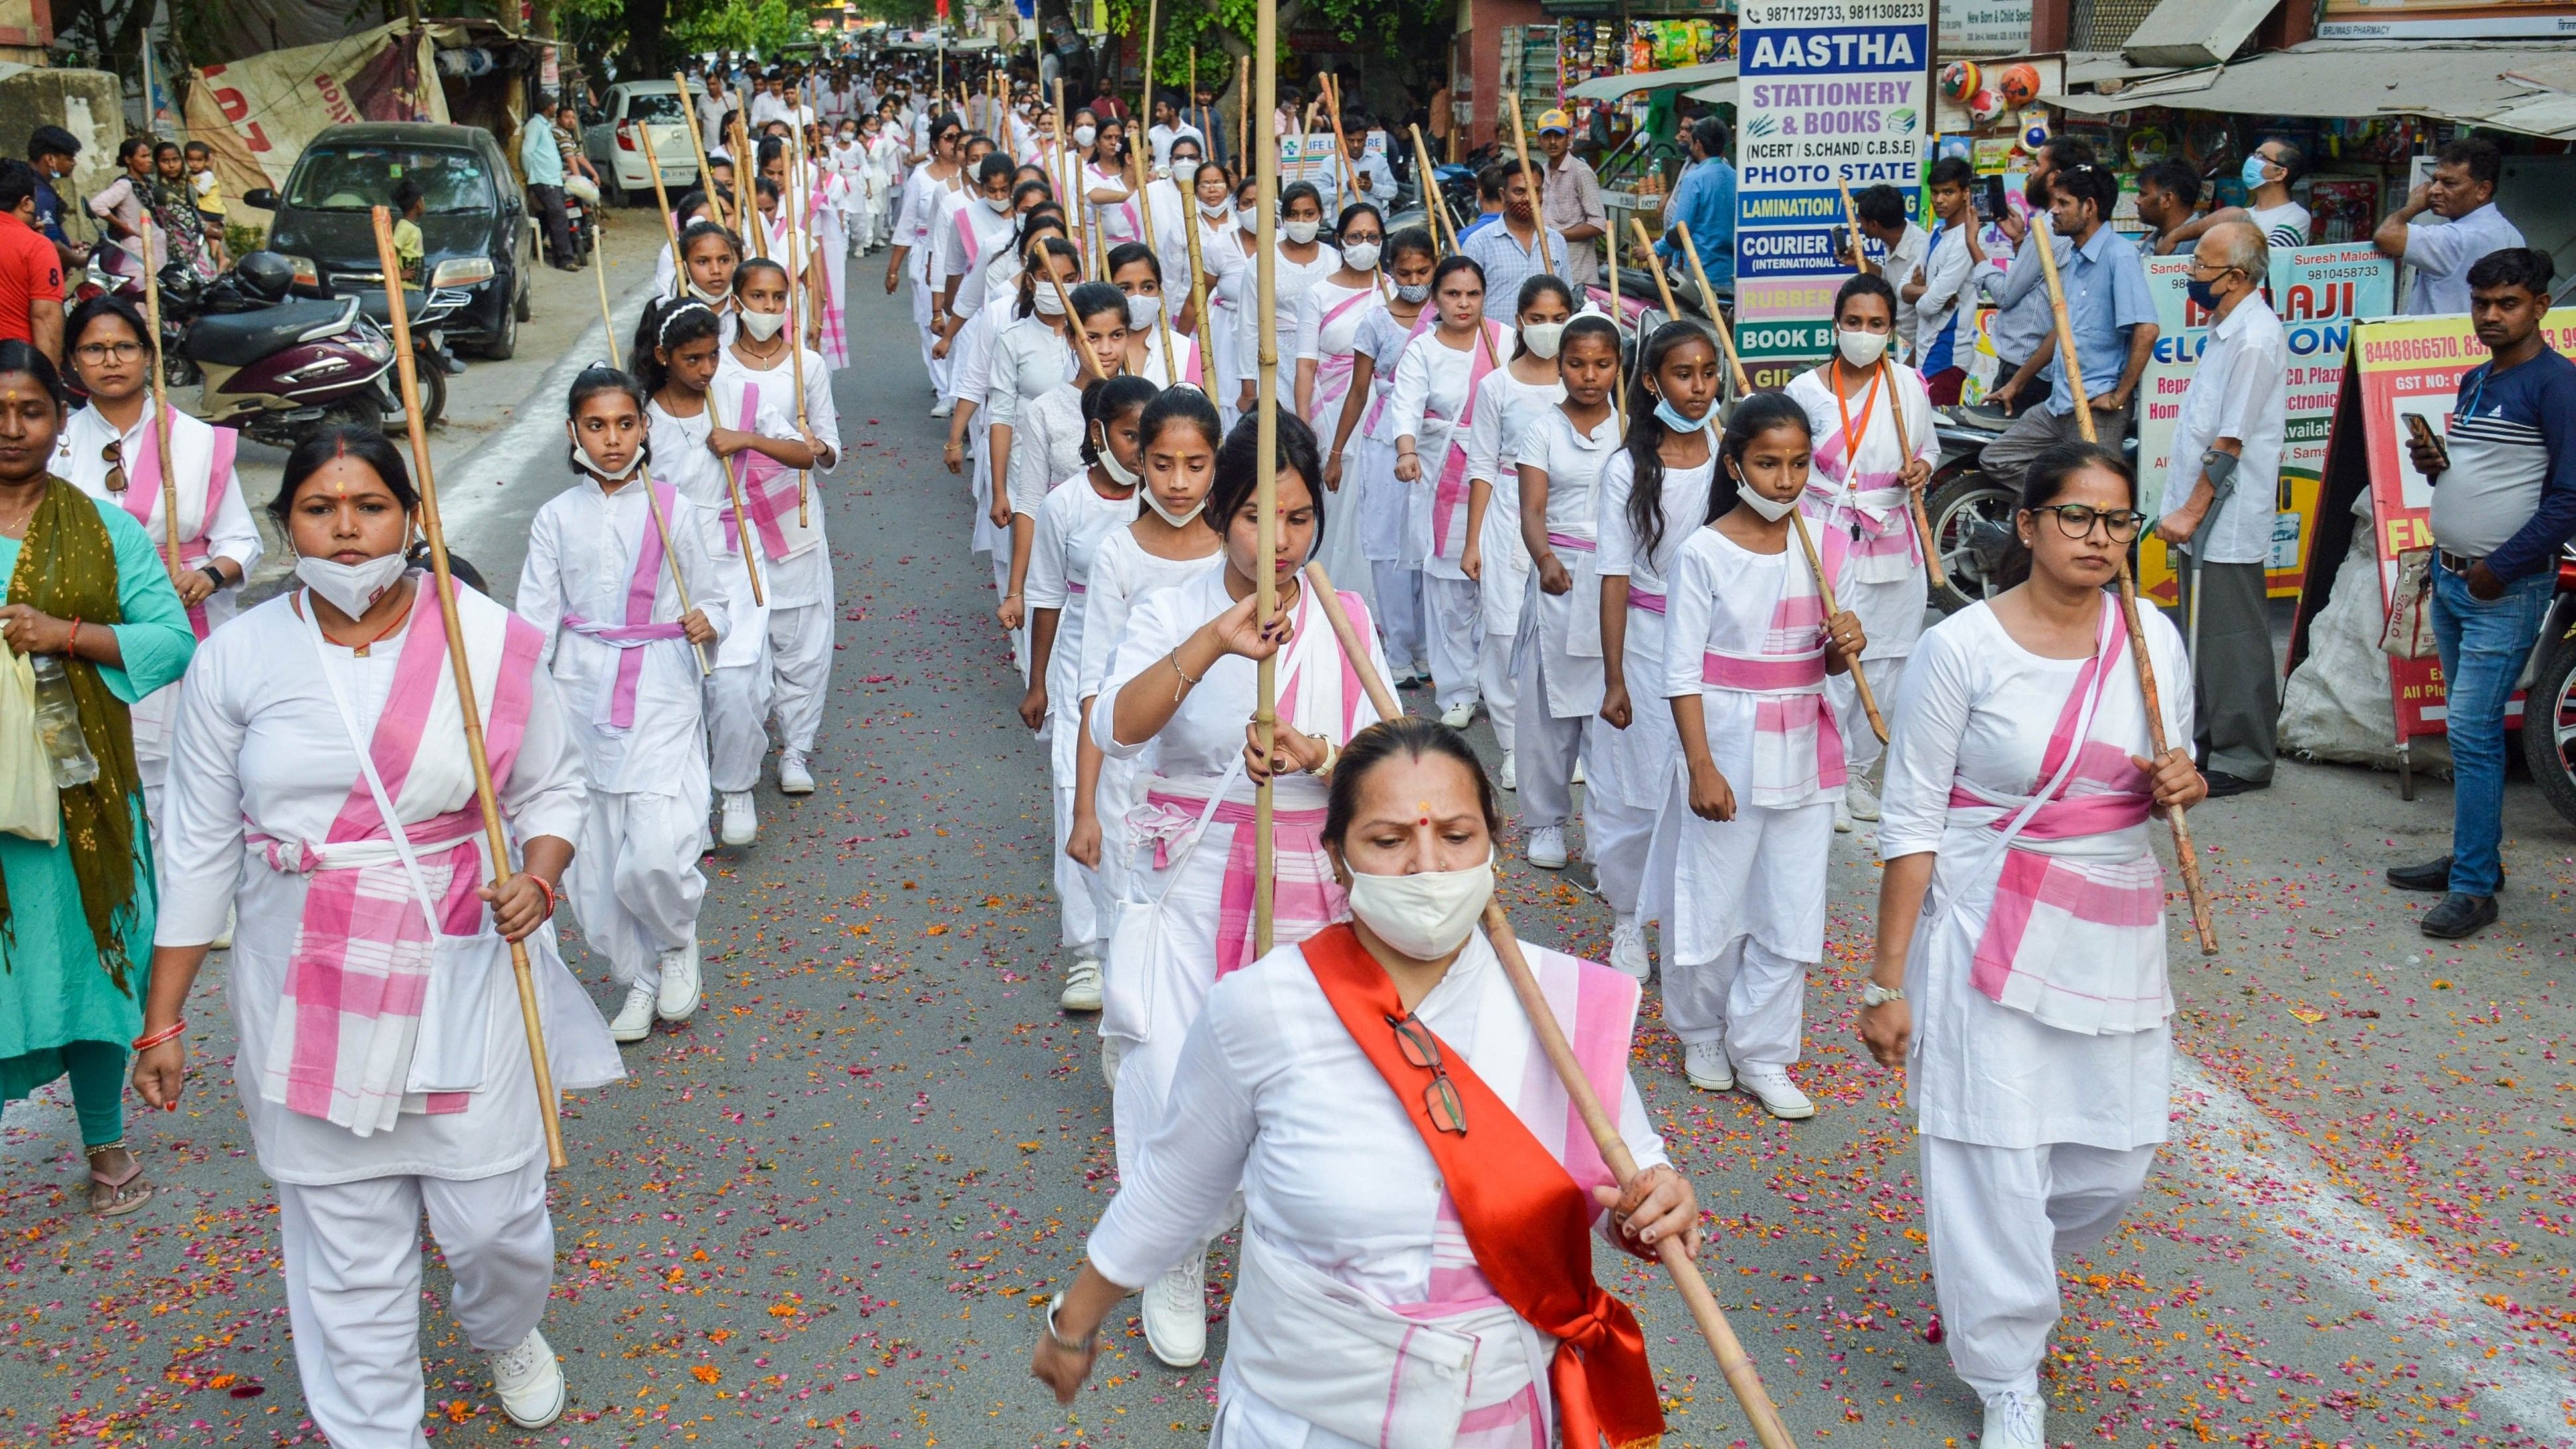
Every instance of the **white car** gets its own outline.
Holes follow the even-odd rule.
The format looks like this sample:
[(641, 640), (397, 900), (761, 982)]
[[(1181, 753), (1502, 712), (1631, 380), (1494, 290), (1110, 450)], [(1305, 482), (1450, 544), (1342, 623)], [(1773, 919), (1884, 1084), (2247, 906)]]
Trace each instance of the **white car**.
[(645, 142), (639, 128), (648, 128), (665, 192), (673, 201), (697, 184), (698, 169), (689, 131), (687, 109), (671, 81), (642, 80), (613, 84), (596, 119), (584, 128), (584, 149), (604, 182), (614, 183), (624, 204), (635, 206), (653, 205), (653, 180), (646, 163)]

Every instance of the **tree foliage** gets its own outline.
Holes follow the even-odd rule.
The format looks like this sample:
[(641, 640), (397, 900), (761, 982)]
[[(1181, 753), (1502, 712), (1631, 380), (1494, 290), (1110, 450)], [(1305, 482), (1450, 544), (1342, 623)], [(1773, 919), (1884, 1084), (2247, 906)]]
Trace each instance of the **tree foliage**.
[[(1288, 59), (1288, 34), (1297, 29), (1324, 29), (1348, 44), (1372, 46), (1391, 59), (1410, 59), (1446, 35), (1454, 23), (1454, 0), (1281, 0), (1278, 22), (1284, 60)], [(1197, 50), (1201, 79), (1216, 76), (1221, 90), (1233, 69), (1235, 56), (1251, 52), (1257, 29), (1258, 0), (1162, 0), (1154, 9), (1155, 74), (1160, 85), (1177, 86), (1188, 80), (1191, 47)], [(1112, 31), (1142, 46), (1149, 13), (1149, 0), (1110, 0), (1108, 10)]]

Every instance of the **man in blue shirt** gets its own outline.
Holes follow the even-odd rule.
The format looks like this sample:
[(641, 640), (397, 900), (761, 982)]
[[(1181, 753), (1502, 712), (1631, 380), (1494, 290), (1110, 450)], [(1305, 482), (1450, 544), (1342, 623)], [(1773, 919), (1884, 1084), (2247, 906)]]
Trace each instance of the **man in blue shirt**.
[(532, 206), (544, 226), (550, 263), (560, 270), (578, 270), (564, 202), (562, 153), (549, 118), (554, 112), (553, 97), (542, 95), (520, 131), (519, 158)]
[(1725, 122), (1711, 116), (1695, 122), (1688, 135), (1695, 163), (1684, 172), (1667, 203), (1668, 230), (1654, 249), (1669, 271), (1687, 273), (1687, 259), (1680, 242), (1680, 226), (1686, 226), (1713, 287), (1733, 286), (1733, 239), (1736, 219), (1737, 173), (1727, 157), (1732, 139)]
[(66, 275), (71, 275), (85, 263), (90, 248), (74, 243), (64, 228), (65, 209), (55, 182), (71, 177), (82, 144), (60, 126), (47, 125), (35, 129), (28, 144), (29, 160), (39, 179), (35, 196), (35, 229), (52, 242)]
[[(2118, 199), (2118, 184), (2108, 168), (2088, 163), (2060, 170), (2051, 177), (2050, 219), (2069, 323), (2097, 437), (2115, 447), (2129, 426), (2137, 387), (2159, 332), (2156, 310), (2136, 248), (2106, 223)], [(1981, 466), (1991, 479), (2017, 490), (2032, 459), (2051, 445), (2081, 440), (2075, 412), (2076, 395), (2052, 330), (2031, 360), (2043, 362), (2052, 393), (2044, 406), (2027, 410), (1985, 448)], [(2007, 408), (2031, 371), (2027, 362), (2022, 371), (1995, 394)]]
[(1501, 183), (1502, 168), (1500, 163), (1488, 163), (1476, 176), (1479, 205), (1479, 215), (1457, 233), (1460, 246), (1499, 219), (1502, 214)]
[(2429, 521), (2436, 553), (2432, 572), (2431, 620), (2443, 676), (2448, 740), (2454, 763), (2454, 851), (2426, 864), (2391, 868), (2386, 879), (2398, 888), (2443, 893), (2443, 899), (2419, 919), (2421, 933), (2446, 940), (2471, 936), (2499, 918), (2501, 810), (2506, 763), (2505, 711), (2552, 602), (2559, 553), (2576, 531), (2576, 365), (2548, 344), (2539, 327), (2549, 308), (2554, 267), (2545, 252), (2519, 247), (2489, 252), (2465, 270), (2473, 324), (2491, 359), (2464, 374), (2440, 446), (2410, 440), (2412, 463), (2434, 487)]
[(1484, 277), (1483, 317), (1507, 326), (1517, 326), (1519, 294), (1523, 283), (1532, 275), (1555, 274), (1570, 252), (1562, 233), (1547, 227), (1542, 244), (1540, 213), (1529, 184), (1535, 177), (1513, 164), (1498, 161), (1487, 168), (1487, 175), (1502, 196), (1503, 208), (1495, 221), (1463, 236), (1459, 251), (1479, 263)]

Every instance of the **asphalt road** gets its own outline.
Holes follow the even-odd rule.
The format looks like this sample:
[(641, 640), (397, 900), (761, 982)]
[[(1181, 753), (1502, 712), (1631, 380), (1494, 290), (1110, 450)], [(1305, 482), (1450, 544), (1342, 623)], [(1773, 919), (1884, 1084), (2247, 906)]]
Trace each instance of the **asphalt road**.
[[(941, 470), (907, 309), (875, 292), (876, 259), (853, 265), (859, 361), (837, 379), (850, 458), (826, 488), (843, 620), (814, 796), (789, 804), (764, 787), (761, 842), (710, 857), (709, 1003), (692, 1024), (629, 1050), (630, 1080), (564, 1103), (572, 1165), (554, 1180), (560, 1272), (546, 1331), (567, 1360), (574, 1410), (541, 1440), (571, 1445), (1180, 1445), (1204, 1442), (1216, 1374), (1162, 1370), (1128, 1329), (1070, 1414), (1025, 1376), (1035, 1303), (1067, 1278), (1115, 1180), (1091, 1023), (1058, 1015), (1042, 755), (1009, 715), (1020, 688), (992, 622), (986, 568), (966, 555), (967, 494)], [(2067, 1311), (2048, 1370), (2052, 1441), (2127, 1444), (2534, 1444), (2576, 1442), (2569, 1232), (2576, 1230), (2566, 914), (2574, 833), (2513, 792), (2506, 923), (2475, 944), (2430, 950), (2377, 870), (2442, 848), (2447, 792), (2402, 805), (2386, 776), (2287, 765), (2278, 787), (2195, 815), (2227, 945), (2207, 963), (2175, 935), (2180, 1063), (2170, 1145), (2140, 1209), (2093, 1260), (2063, 1265)], [(188, 1110), (133, 1124), (161, 1196), (131, 1220), (88, 1219), (68, 1104), (40, 1097), (0, 1121), (0, 1442), (318, 1443), (302, 1412), (280, 1299), (274, 1209), (234, 1104), (219, 968), (198, 996)], [(1835, 848), (1826, 961), (1812, 981), (1804, 1082), (1823, 1114), (1795, 1127), (1681, 1084), (1676, 1043), (1649, 1019), (1634, 1063), (1650, 1106), (1708, 1207), (1716, 1291), (1803, 1445), (1969, 1443), (1978, 1413), (1938, 1345), (1907, 1117), (1851, 1034), (1877, 880), (1866, 835)], [(506, 589), (532, 509), (564, 482), (548, 400), (597, 349), (596, 333), (571, 340), (517, 413), (443, 468), (456, 543)], [(1627, 1260), (1603, 1257), (1605, 1281), (1642, 1308), (1676, 1446), (1742, 1443), (1745, 1424), (1670, 1289)], [(441, 1309), (446, 1280), (433, 1252), (423, 1327), (438, 1443), (511, 1441), (481, 1364)], [(1599, 954), (1608, 916), (1561, 880), (1517, 865), (1506, 891), (1528, 936)], [(575, 949), (576, 965), (606, 1004), (605, 970)]]

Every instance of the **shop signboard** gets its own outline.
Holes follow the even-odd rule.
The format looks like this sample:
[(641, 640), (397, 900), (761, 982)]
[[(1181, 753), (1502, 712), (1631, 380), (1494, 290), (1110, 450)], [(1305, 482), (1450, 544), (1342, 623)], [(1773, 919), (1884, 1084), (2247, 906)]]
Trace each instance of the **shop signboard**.
[[(2320, 495), (2326, 448), (2354, 322), (2386, 316), (2394, 310), (2395, 265), (2367, 243), (2271, 249), (2267, 291), (2284, 327), (2288, 353), (2285, 438), (2267, 583), (2273, 597), (2296, 596), (2303, 578)], [(2158, 513), (2171, 459), (2170, 445), (2180, 405), (2207, 340), (2209, 315), (2187, 299), (2188, 255), (2144, 257), (2150, 289), (2157, 301), (2160, 337), (2140, 388), (2145, 408), (2139, 421), (2139, 479), (2144, 508)], [(2172, 605), (2178, 596), (2174, 574), (2163, 543), (2150, 536), (2140, 546), (2140, 582), (2148, 595)]]
[(2576, 4), (2565, 0), (2323, 0), (2317, 31), (2319, 39), (2504, 39), (2576, 36)]
[(2035, 6), (2028, 0), (1954, 0), (1940, 8), (1937, 20), (1937, 50), (1945, 58), (1984, 56), (2019, 56), (2030, 50)]
[(1739, 31), (1738, 211), (1735, 244), (1736, 318), (1746, 364), (1756, 386), (1776, 386), (1826, 355), (1832, 294), (1852, 269), (1835, 258), (1850, 233), (1841, 190), (1891, 183), (1916, 208), (1929, 121), (1930, 0), (1744, 0)]

